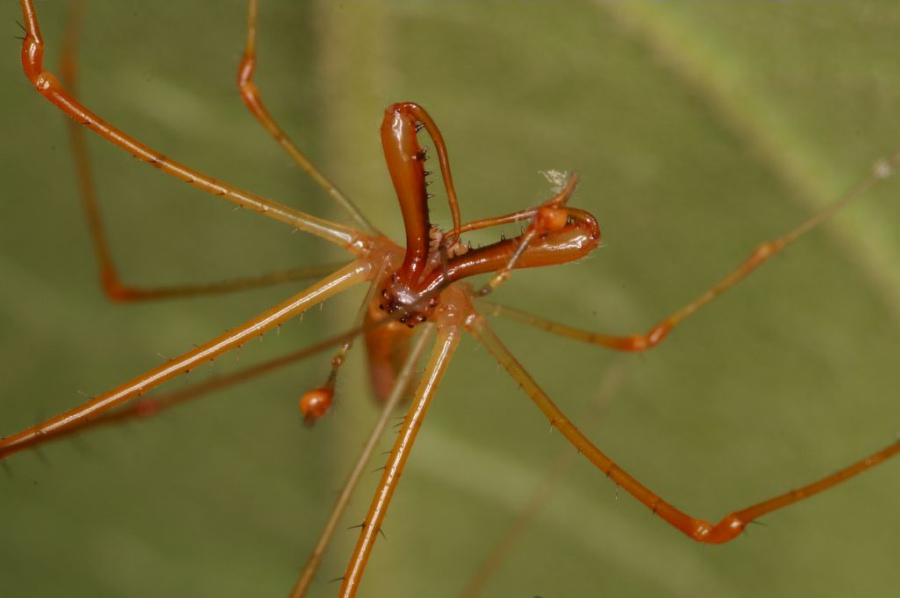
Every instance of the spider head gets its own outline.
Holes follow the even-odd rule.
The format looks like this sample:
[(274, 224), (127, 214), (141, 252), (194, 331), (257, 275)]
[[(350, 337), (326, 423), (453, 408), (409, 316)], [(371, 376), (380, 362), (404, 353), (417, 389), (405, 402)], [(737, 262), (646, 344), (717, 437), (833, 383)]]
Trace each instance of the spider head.
[(437, 296), (426, 297), (401, 279), (397, 273), (391, 273), (385, 280), (380, 290), (381, 299), (378, 308), (390, 314), (400, 311), (404, 312), (397, 320), (411, 328), (428, 320), (440, 302)]

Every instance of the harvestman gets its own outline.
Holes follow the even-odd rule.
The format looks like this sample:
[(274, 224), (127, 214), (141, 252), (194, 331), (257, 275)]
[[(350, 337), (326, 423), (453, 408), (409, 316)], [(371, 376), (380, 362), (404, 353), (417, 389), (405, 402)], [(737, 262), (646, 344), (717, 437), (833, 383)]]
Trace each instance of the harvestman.
[[(355, 329), (308, 349), (305, 353), (341, 344), (327, 382), (301, 400), (301, 409), (310, 424), (329, 408), (335, 376), (355, 334), (364, 333), (373, 385), (381, 400), (396, 399), (407, 383), (425, 336), (411, 352), (411, 338), (421, 324), (436, 329), (436, 342), (383, 473), (343, 580), (340, 596), (354, 596), (418, 431), (464, 330), (476, 337), (536, 404), (552, 426), (605, 475), (671, 525), (699, 542), (722, 543), (737, 537), (749, 522), (837, 485), (900, 452), (898, 441), (854, 464), (806, 486), (734, 512), (715, 525), (682, 512), (637, 481), (597, 448), (569, 421), (493, 332), (476, 306), (479, 302), (490, 315), (503, 316), (570, 338), (621, 351), (644, 351), (661, 343), (675, 326), (876, 183), (900, 163), (900, 153), (880, 163), (866, 180), (786, 235), (758, 246), (747, 260), (712, 288), (644, 334), (617, 337), (575, 329), (482, 299), (508, 278), (512, 269), (554, 265), (583, 258), (599, 246), (600, 230), (590, 213), (568, 206), (578, 181), (575, 174), (561, 182), (556, 195), (540, 206), (498, 217), (463, 224), (450, 172), (446, 147), (437, 125), (423, 108), (407, 101), (387, 108), (381, 129), (382, 146), (404, 219), (406, 239), (404, 248), (383, 236), (298, 150), (266, 111), (254, 82), (257, 2), (250, 1), (247, 46), (238, 73), (239, 90), (248, 108), (273, 137), (316, 182), (349, 213), (357, 228), (347, 227), (289, 208), (216, 180), (172, 160), (112, 126), (87, 109), (43, 65), (44, 44), (32, 0), (20, 0), (25, 22), (22, 60), (25, 73), (37, 91), (72, 119), (148, 164), (203, 191), (336, 244), (352, 254), (355, 259), (294, 296), (216, 338), (66, 412), (0, 440), (0, 458), (121, 413), (113, 409), (257, 337), (352, 286), (366, 282), (370, 287)], [(117, 277), (89, 189), (85, 198), (106, 292), (114, 299), (129, 300), (230, 290), (280, 282), (285, 274), (219, 285), (163, 289), (140, 289), (124, 286)], [(433, 141), (452, 216), (453, 229), (444, 232), (429, 222), (426, 155), (416, 136), (422, 127)], [(460, 240), (466, 232), (516, 222), (526, 223), (521, 234), (473, 250)], [(462, 280), (475, 274), (494, 274), (488, 283), (478, 289)], [(65, 58), (63, 74), (70, 90), (75, 88), (71, 58)], [(78, 149), (80, 132), (75, 135), (77, 159), (84, 160), (84, 149)], [(303, 575), (311, 577), (317, 561), (313, 559)], [(302, 578), (293, 595), (303, 595)]]

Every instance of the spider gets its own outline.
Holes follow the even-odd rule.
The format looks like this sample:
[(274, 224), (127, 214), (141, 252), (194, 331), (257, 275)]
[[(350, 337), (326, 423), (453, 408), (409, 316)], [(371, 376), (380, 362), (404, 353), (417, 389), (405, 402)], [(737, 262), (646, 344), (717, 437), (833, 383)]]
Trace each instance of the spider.
[[(706, 372), (707, 375), (705, 379), (703, 377), (698, 375), (697, 382), (703, 384), (708, 384), (712, 374), (718, 374), (714, 371), (718, 368), (715, 364), (710, 364), (709, 360), (711, 356), (710, 351), (714, 354), (721, 350), (720, 347), (722, 343), (716, 344), (703, 338), (703, 332), (702, 330), (696, 333), (700, 336), (701, 342), (695, 338), (690, 342), (695, 343), (700, 342), (700, 344), (709, 343), (706, 347), (706, 352), (699, 355), (702, 357), (706, 357), (706, 363), (699, 364), (702, 366), (701, 370)], [(692, 273), (680, 271), (669, 274), (665, 274), (661, 275), (662, 279), (668, 280), (667, 275), (676, 278), (685, 278), (691, 275), (691, 282), (694, 282), (694, 289), (703, 288), (705, 282), (701, 281), (697, 282), (697, 279), (704, 278), (707, 284), (711, 278), (715, 278), (716, 275), (720, 273), (722, 268), (721, 261), (717, 261), (718, 269), (712, 267), (705, 273), (707, 274), (705, 277), (698, 275), (694, 278)], [(589, 365), (585, 365), (580, 368), (576, 368), (574, 375), (572, 369), (568, 370), (568, 373), (564, 375), (565, 381), (568, 385), (568, 387), (573, 394), (585, 394), (585, 391), (579, 388), (578, 384), (587, 384), (587, 381), (574, 380), (574, 378), (581, 378), (584, 376), (577, 370), (583, 370), (590, 367)], [(521, 409), (525, 415), (534, 420), (536, 420), (532, 422), (532, 428), (522, 428), (527, 429), (531, 430), (527, 434), (523, 432), (526, 438), (532, 438), (538, 433), (542, 434), (542, 439), (544, 434), (547, 430), (541, 426), (539, 418), (534, 418), (533, 408), (528, 409), (530, 406), (524, 405)], [(798, 467), (796, 471), (792, 470), (791, 474), (791, 479), (785, 481), (785, 484), (775, 484), (773, 481), (772, 487), (779, 488), (796, 483), (797, 481), (805, 478), (809, 473), (808, 469), (804, 468)], [(477, 419), (481, 421), (479, 426), (479, 422), (474, 422), (470, 424), (477, 428), (476, 429), (480, 428), (482, 432), (485, 428), (490, 429), (494, 429), (496, 426), (496, 420), (492, 420), (490, 416), (485, 412), (479, 412)], [(747, 233), (746, 243), (751, 243), (751, 244), (761, 239), (766, 237), (766, 233), (756, 234), (748, 233), (748, 231), (750, 228), (750, 223), (744, 220), (740, 222), (742, 229), (742, 235)], [(474, 405), (470, 403), (467, 409), (463, 410), (462, 414), (456, 417), (463, 418), (472, 419), (472, 413), (473, 409), (481, 409), (482, 407), (485, 409), (489, 409), (490, 407), (486, 405), (481, 405), (482, 401), (477, 401), (479, 402)], [(457, 177), (460, 181), (460, 184), (462, 184), (462, 177), (459, 173), (463, 171), (463, 167), (460, 163), (462, 160), (456, 156), (460, 154), (456, 151), (452, 150), (453, 145), (450, 150), (453, 151), (454, 162), (454, 169), (457, 173)], [(714, 492), (718, 494), (721, 490), (715, 482), (716, 477), (710, 473), (709, 478), (709, 482), (704, 482), (704, 484), (709, 484), (710, 488), (707, 488), (708, 491)], [(652, 274), (655, 268), (662, 269), (662, 265), (669, 262), (660, 262), (658, 257), (657, 259), (655, 267), (652, 259), (648, 260), (649, 265), (645, 264), (646, 268), (646, 271)], [(827, 468), (833, 466), (835, 466), (839, 463), (841, 463), (846, 460), (846, 454), (841, 456), (835, 456), (833, 459), (829, 458), (828, 463), (825, 467)], [(659, 312), (657, 313), (662, 314), (667, 307), (671, 307), (671, 301), (665, 301), (665, 303), (661, 299), (659, 303), (654, 303), (653, 306), (654, 308), (658, 307)], [(560, 276), (564, 277), (577, 276), (575, 273), (576, 272), (575, 267), (568, 267), (561, 270)], [(703, 408), (703, 402), (701, 399), (700, 395), (694, 395), (692, 399), (690, 404), (694, 406), (694, 408), (700, 409)], [(736, 504), (741, 504), (743, 503), (732, 498), (729, 503), (725, 498), (721, 498), (722, 502), (722, 508), (727, 509), (732, 506)], [(479, 394), (482, 394), (482, 396), (490, 396), (492, 393), (492, 386), (489, 386), (490, 382), (485, 382), (486, 386), (482, 386)], [(655, 281), (647, 285), (649, 291), (644, 295), (652, 295), (652, 292), (654, 289), (658, 291), (661, 289), (657, 288), (662, 284), (659, 281)], [(684, 234), (683, 230), (679, 230), (680, 235), (677, 235), (687, 244), (696, 245), (700, 242), (692, 239), (684, 239)], [(187, 426), (190, 433), (199, 428), (202, 417), (199, 421), (195, 421)], [(517, 283), (521, 280), (524, 285), (525, 281), (523, 280), (534, 273), (524, 273), (520, 275), (517, 274), (515, 277)], [(478, 367), (478, 363), (482, 363), (483, 368), (483, 362), (487, 362), (487, 357), (483, 353), (478, 356), (478, 360), (476, 362), (472, 367)], [(679, 211), (678, 213), (682, 214), (681, 218), (689, 219), (684, 213), (688, 211), (690, 207), (682, 205), (683, 206), (679, 206)], [(646, 237), (650, 235), (644, 235), (642, 239), (635, 239), (635, 247), (641, 244), (645, 244), (650, 242)], [(636, 253), (638, 252), (632, 252), (632, 256), (630, 259), (636, 262), (643, 261), (643, 258)], [(733, 362), (745, 368), (747, 364), (740, 362), (741, 353), (739, 350), (736, 358), (734, 358), (738, 361)], [(623, 436), (623, 438), (631, 439), (633, 441), (634, 436), (637, 432), (633, 431)], [(599, 262), (608, 258), (608, 255), (604, 255), (599, 258), (591, 261), (590, 265), (594, 265), (593, 262)], [(743, 172), (746, 177), (748, 173), (748, 168), (746, 164), (741, 168), (744, 170), (738, 169), (738, 174)], [(324, 440), (318, 436), (317, 436), (314, 444), (317, 446), (324, 444)], [(649, 423), (652, 424), (653, 422), (646, 422), (646, 416), (637, 419), (639, 420), (634, 423), (636, 428), (639, 422)], [(679, 477), (678, 473), (673, 471), (671, 474), (675, 479), (675, 483), (677, 486), (677, 480), (682, 480), (682, 477)], [(831, 272), (825, 273), (819, 272), (814, 273), (821, 276), (838, 276)], [(666, 292), (661, 294), (664, 296), (671, 296), (671, 294), (675, 294), (677, 291), (666, 289)], [(696, 486), (692, 484), (686, 484), (687, 487), (682, 492), (686, 492), (689, 490), (695, 490)], [(429, 531), (427, 530), (427, 537), (435, 534), (441, 535), (440, 532), (435, 531), (433, 528)], [(629, 289), (627, 294), (631, 295), (632, 293), (637, 294), (635, 290), (639, 283), (631, 283), (634, 285), (634, 289)], [(546, 301), (547, 300), (551, 302), (551, 307), (558, 304), (552, 302), (559, 299), (548, 298), (545, 293), (544, 297)], [(750, 295), (754, 299), (759, 299), (759, 293), (766, 294), (766, 290), (764, 288), (755, 295)], [(712, 394), (721, 396), (722, 386), (713, 385), (713, 390), (717, 389), (720, 391), (717, 393)], [(713, 326), (713, 330), (721, 330), (724, 325), (721, 321), (717, 325)], [(404, 511), (410, 514), (402, 516), (404, 520), (409, 519), (414, 517), (411, 511)], [(734, 298), (742, 293), (735, 293), (733, 297), (729, 297), (728, 301), (729, 300), (737, 301), (741, 301), (741, 298)], [(737, 256), (743, 257), (743, 255), (746, 251), (735, 250), (734, 255)], [(779, 301), (774, 301), (770, 304), (768, 303), (765, 305), (771, 305), (773, 310), (777, 308)], [(642, 390), (641, 394), (646, 394), (650, 390), (646, 388), (640, 389), (635, 389), (634, 393), (637, 394), (638, 390)], [(662, 383), (662, 388), (668, 388), (672, 383), (672, 379), (670, 378), (668, 383)], [(584, 299), (573, 299), (573, 303), (577, 305), (584, 302)], [(546, 286), (550, 284), (547, 280), (556, 280), (552, 278), (543, 278), (543, 284)], [(476, 165), (472, 170), (478, 170), (479, 160), (473, 160), (472, 163)], [(353, 138), (353, 145), (358, 145), (362, 136), (358, 138)], [(797, 276), (796, 272), (792, 272), (790, 276), (785, 277), (783, 280), (789, 279)], [(854, 499), (852, 504), (857, 505), (862, 501), (866, 500), (864, 499)], [(783, 286), (785, 283), (776, 281), (775, 283), (769, 283), (776, 287), (779, 285)], [(635, 320), (639, 320), (642, 322), (648, 322), (652, 321), (648, 315), (648, 320), (641, 320), (639, 317), (635, 316)], [(773, 233), (780, 232), (780, 229), (774, 230), (769, 229), (768, 237)], [(647, 458), (651, 460), (656, 460), (658, 457), (658, 452), (656, 456), (651, 455)], [(809, 407), (808, 403), (805, 408), (800, 411), (807, 414)], [(621, 246), (627, 241), (621, 239), (616, 242)], [(686, 290), (684, 293), (684, 298), (689, 298), (690, 292)], [(557, 375), (561, 375), (554, 372), (552, 368), (551, 368), (549, 376)], [(668, 429), (671, 429), (674, 424), (670, 421), (667, 426)], [(624, 449), (619, 447), (615, 452), (620, 454)], [(492, 212), (490, 211), (486, 212), (485, 215), (497, 212), (501, 210), (493, 210)], [(786, 261), (790, 262), (790, 265), (795, 266), (793, 257), (792, 259)], [(710, 398), (706, 403), (707, 408), (711, 404), (712, 398)], [(508, 137), (502, 145), (505, 146), (509, 145)], [(649, 354), (646, 359), (648, 360), (653, 359), (657, 359)], [(484, 163), (480, 164), (482, 171), (489, 170), (484, 168)], [(408, 18), (415, 19), (419, 18), (414, 13), (412, 17), (406, 17)], [(495, 193), (490, 191), (485, 193), (485, 195), (492, 195)], [(57, 460), (53, 458), (51, 454), (51, 465)], [(341, 24), (349, 28), (351, 26), (345, 22)], [(765, 280), (764, 278), (763, 282), (753, 283), (762, 286)], [(611, 497), (612, 493), (607, 490), (607, 494), (610, 495), (610, 500), (614, 500)], [(744, 378), (741, 379), (746, 383), (746, 369), (745, 371)], [(708, 254), (710, 253), (707, 247), (703, 253)], [(84, 481), (86, 477), (82, 476), (77, 479)], [(586, 191), (583, 187), (580, 193), (582, 194), (586, 193)], [(58, 470), (62, 467), (56, 464), (54, 467)], [(629, 508), (622, 506), (617, 509), (622, 510)], [(553, 276), (552, 274), (542, 275), (544, 274), (536, 275), (539, 276)], [(555, 341), (542, 341), (549, 344), (551, 343), (555, 343)], [(492, 126), (496, 126), (497, 122), (492, 120)], [(483, 125), (481, 126), (476, 125), (475, 129), (482, 128), (483, 130)], [(747, 293), (753, 293), (752, 289), (747, 291), (741, 291)], [(558, 438), (551, 437), (553, 441), (558, 442)], [(447, 126), (448, 125), (444, 124), (445, 130), (445, 134), (447, 134)], [(468, 203), (464, 203), (465, 209), (469, 210), (468, 209)], [(687, 327), (687, 329), (694, 328), (695, 324), (691, 324), (693, 325)], [(674, 466), (670, 465), (667, 470), (674, 469)], [(586, 309), (589, 311), (593, 308), (595, 304)], [(856, 172), (861, 172), (865, 169), (862, 167)], [(591, 277), (583, 280), (593, 280), (593, 274)], [(388, 529), (388, 534), (391, 535), (391, 526)], [(124, 159), (120, 159), (119, 163), (124, 164)], [(764, 492), (757, 490), (760, 495), (765, 494)], [(470, 197), (474, 194), (469, 191), (468, 196)], [(833, 261), (834, 257), (833, 251), (831, 254), (831, 258)], [(631, 328), (623, 325), (622, 327), (630, 330)], [(489, 172), (484, 174), (484, 178), (486, 179)], [(673, 342), (674, 338), (667, 341), (667, 343)], [(732, 193), (733, 192), (729, 184), (729, 192)], [(707, 339), (712, 332), (710, 332), (706, 334)], [(795, 431), (793, 427), (789, 430), (793, 433)], [(829, 267), (834, 268), (836, 267), (833, 263)], [(584, 518), (583, 515), (579, 515), (580, 520)], [(534, 337), (530, 336), (525, 338), (532, 339), (536, 337)], [(727, 388), (732, 391), (735, 389), (732, 387)], [(734, 399), (734, 401), (740, 403), (739, 399)], [(537, 198), (536, 194), (532, 199), (536, 200)], [(728, 235), (722, 232), (722, 236), (728, 236)], [(762, 273), (756, 276), (766, 276)], [(693, 359), (698, 359), (698, 356), (693, 356)], [(679, 378), (676, 374), (675, 380), (679, 380)], [(753, 396), (753, 392), (750, 390), (750, 396)], [(212, 407), (210, 407), (210, 412), (214, 412)], [(350, 411), (350, 408), (345, 408), (345, 411)], [(444, 123), (445, 119), (441, 118), (441, 122)], [(673, 197), (677, 196), (677, 193), (673, 193)], [(670, 220), (670, 222), (677, 222), (677, 220)], [(719, 247), (719, 245), (715, 243), (714, 247)], [(663, 246), (663, 253), (665, 253), (665, 246)], [(29, 413), (29, 417), (33, 417), (35, 416)], [(761, 308), (756, 308), (762, 311), (766, 311)], [(727, 466), (726, 469), (731, 469), (731, 466)], [(470, 151), (474, 152), (477, 148), (477, 147)], [(580, 347), (577, 351), (581, 352), (582, 350)], [(528, 426), (530, 424), (521, 424), (524, 426)], [(540, 432), (537, 431), (538, 428), (542, 428)], [(466, 194), (461, 191), (461, 196)], [(689, 341), (686, 340), (681, 342), (687, 343)], [(594, 359), (597, 359), (596, 354), (594, 354)], [(645, 410), (647, 407), (646, 403), (644, 403)], [(599, 487), (600, 482), (598, 482), (597, 488), (601, 488)], [(385, 574), (390, 578), (390, 573)], [(710, 233), (709, 233), (711, 237), (715, 233)], [(721, 253), (718, 249), (715, 253)], [(725, 318), (725, 322), (729, 320), (729, 318)], [(493, 368), (487, 368), (488, 372)], [(548, 386), (553, 383), (552, 382), (548, 382)], [(741, 422), (735, 422), (737, 426)], [(474, 432), (472, 436), (477, 438)], [(625, 446), (625, 440), (623, 440), (623, 446)], [(86, 95), (88, 93), (87, 88), (85, 91)], [(750, 297), (748, 297), (747, 301), (750, 302)], [(600, 220), (606, 221), (604, 217)], [(787, 221), (790, 219), (786, 218), (783, 220)], [(740, 249), (742, 247), (747, 247), (744, 245), (738, 248)], [(676, 359), (673, 357), (669, 357), (669, 359)], [(427, 104), (424, 98), (423, 103)], [(608, 251), (609, 254), (613, 253), (612, 251)], [(743, 404), (746, 405), (746, 398)], [(736, 413), (743, 413), (741, 410)], [(122, 442), (120, 440), (119, 445), (121, 446)], [(578, 163), (573, 166), (578, 167)], [(730, 205), (728, 209), (733, 209)], [(650, 274), (645, 274), (645, 276), (650, 276)], [(814, 278), (811, 274), (809, 278)], [(672, 401), (677, 401), (673, 397)], [(783, 528), (779, 525), (779, 530)], [(799, 257), (795, 260), (800, 261)], [(635, 326), (639, 325), (636, 321)], [(866, 439), (870, 438), (867, 434)], [(398, 526), (402, 523), (397, 522)], [(519, 206), (510, 206), (514, 208)], [(656, 242), (662, 242), (657, 239)], [(687, 357), (684, 357), (684, 360), (687, 360)], [(650, 391), (652, 395), (652, 393), (657, 391)], [(356, 406), (352, 409), (358, 409)], [(723, 442), (728, 440), (730, 440), (726, 438)], [(59, 475), (57, 472), (53, 475)], [(746, 492), (743, 497), (746, 498)], [(618, 542), (621, 542), (621, 539), (618, 539)], [(435, 112), (434, 108), (430, 109)], [(715, 338), (721, 339), (720, 336)], [(486, 137), (490, 138), (490, 134)], [(508, 181), (504, 181), (504, 183), (508, 183)], [(596, 293), (594, 294), (598, 295), (601, 293)], [(616, 322), (613, 318), (612, 322)], [(883, 377), (883, 369), (881, 372)], [(882, 376), (881, 380), (885, 380)], [(509, 402), (507, 400), (507, 408)], [(611, 448), (609, 452), (613, 452)], [(617, 505), (620, 503), (612, 503)], [(691, 262), (694, 263), (701, 263), (699, 262)], [(600, 308), (597, 308), (598, 313)], [(697, 323), (696, 326), (701, 326)], [(724, 382), (719, 383), (724, 385)], [(370, 124), (369, 129), (372, 128)], [(610, 241), (611, 245), (612, 247), (612, 241)], [(321, 370), (321, 363), (319, 368)], [(47, 478), (45, 476), (42, 480)], [(770, 370), (763, 370), (766, 371), (772, 371)], [(350, 417), (348, 416), (341, 416), (344, 417)], [(380, 102), (383, 104), (386, 102)], [(497, 133), (491, 133), (495, 135)], [(484, 139), (482, 137), (478, 139)], [(583, 173), (583, 179), (585, 176)], [(725, 251), (723, 248), (721, 251)], [(771, 288), (770, 286), (765, 288)], [(621, 317), (620, 315), (615, 317)], [(308, 324), (305, 321), (304, 324)], [(675, 349), (671, 350), (675, 352)], [(591, 363), (589, 360), (587, 363)], [(469, 366), (466, 366), (468, 370)], [(98, 384), (102, 384), (99, 381)], [(626, 398), (621, 400), (627, 400)], [(684, 417), (687, 417), (686, 413)], [(485, 438), (482, 435), (481, 438)], [(648, 451), (652, 453), (654, 451)], [(625, 502), (624, 500), (619, 502)], [(697, 510), (703, 510), (702, 508)], [(618, 543), (617, 546), (621, 546)], [(689, 548), (684, 550), (690, 550)], [(556, 346), (561, 346), (559, 345), (553, 345)], [(681, 360), (678, 361), (680, 364)], [(453, 394), (456, 395), (455, 391)], [(399, 515), (397, 518), (400, 519)], [(798, 251), (803, 251), (802, 249)], [(318, 435), (318, 430), (316, 432)], [(512, 23), (509, 25), (512, 26)], [(671, 179), (668, 180), (671, 182)], [(602, 200), (597, 200), (601, 201), (602, 204)], [(521, 401), (518, 403), (521, 404)], [(431, 422), (428, 423), (431, 425)], [(637, 512), (637, 509), (634, 510)], [(821, 521), (818, 522), (821, 524)], [(579, 123), (579, 127), (581, 126)], [(799, 269), (803, 269), (802, 267)], [(677, 300), (675, 303), (677, 304)], [(133, 315), (130, 317), (134, 317)], [(693, 330), (697, 330), (696, 328)], [(535, 341), (531, 341), (532, 343)], [(860, 451), (856, 451), (857, 453)], [(601, 490), (597, 490), (598, 492)], [(718, 498), (717, 503), (718, 505)]]

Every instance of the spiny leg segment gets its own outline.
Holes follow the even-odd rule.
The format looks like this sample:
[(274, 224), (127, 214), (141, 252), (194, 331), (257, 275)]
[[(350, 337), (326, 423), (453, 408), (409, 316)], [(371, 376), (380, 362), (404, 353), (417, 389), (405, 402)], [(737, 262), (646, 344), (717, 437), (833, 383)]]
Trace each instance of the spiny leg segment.
[[(322, 277), (346, 264), (328, 264), (320, 266), (298, 268), (261, 275), (216, 282), (185, 285), (148, 287), (127, 285), (122, 281), (114, 262), (97, 197), (96, 186), (92, 175), (84, 129), (74, 120), (66, 119), (76, 170), (82, 204), (87, 220), (96, 258), (100, 267), (100, 283), (107, 297), (112, 300), (126, 302), (188, 297), (217, 294)], [(73, 97), (78, 97), (78, 78), (77, 43), (85, 7), (85, 3), (75, 3), (70, 6), (70, 12), (65, 31), (60, 60), (60, 78)]]
[(748, 524), (764, 515), (815, 495), (867, 470), (900, 453), (900, 440), (841, 470), (810, 484), (738, 511), (732, 512), (716, 524), (690, 516), (664, 500), (630, 475), (586, 438), (552, 401), (494, 333), (483, 317), (471, 319), (468, 328), (531, 399), (555, 428), (582, 454), (618, 486), (622, 488), (675, 528), (697, 541), (714, 544), (727, 542), (738, 536)]
[[(22, 62), (25, 73), (38, 91), (72, 119), (72, 137), (83, 201), (90, 225), (106, 291), (113, 299), (126, 300), (145, 299), (215, 293), (289, 281), (322, 273), (324, 268), (305, 268), (244, 279), (194, 286), (153, 288), (124, 287), (119, 279), (114, 267), (96, 200), (96, 194), (90, 172), (83, 132), (78, 124), (87, 126), (106, 139), (173, 176), (234, 202), (342, 245), (353, 253), (365, 254), (368, 250), (368, 238), (353, 230), (318, 219), (228, 186), (168, 160), (95, 116), (78, 101), (74, 92), (67, 92), (52, 74), (43, 70), (44, 46), (32, 0), (21, 0), (20, 4), (26, 21), (22, 52)], [(0, 459), (47, 438), (60, 435), (83, 426), (85, 422), (169, 379), (185, 373), (196, 366), (242, 344), (252, 336), (261, 334), (307, 308), (310, 301), (317, 302), (370, 276), (369, 262), (355, 262), (275, 308), (196, 349), (76, 408), (0, 441)], [(76, 43), (80, 16), (80, 9), (68, 27), (62, 55), (62, 77), (74, 91), (77, 84)]]
[(256, 52), (258, 29), (258, 0), (251, 0), (248, 4), (248, 18), (247, 37), (244, 55), (239, 67), (237, 80), (241, 97), (247, 107), (265, 129), (305, 173), (339, 205), (346, 211), (360, 228), (368, 234), (380, 234), (349, 198), (345, 195), (321, 172), (291, 140), (270, 114), (263, 103), (253, 77), (257, 65)]
[(434, 348), (411, 405), (407, 413), (392, 450), (367, 515), (352, 557), (344, 576), (339, 594), (343, 598), (350, 598), (356, 595), (368, 560), (380, 530), (390, 502), (418, 433), (438, 386), (458, 345), (461, 334), (461, 328), (454, 324), (439, 324), (437, 339)]
[(367, 261), (356, 261), (243, 324), (197, 347), (192, 350), (74, 408), (18, 433), (0, 440), (0, 460), (38, 442), (44, 434), (52, 435), (85, 422), (129, 400), (137, 397), (167, 381), (187, 373), (194, 368), (207, 362), (264, 334), (311, 307), (356, 284), (370, 279), (372, 268)]
[(366, 235), (357, 231), (282, 205), (224, 183), (170, 159), (103, 120), (85, 107), (70, 93), (64, 89), (54, 74), (43, 69), (44, 42), (40, 30), (33, 0), (20, 0), (25, 24), (25, 37), (22, 47), (22, 63), (25, 74), (38, 92), (76, 122), (86, 127), (139, 159), (172, 176), (208, 193), (225, 199), (239, 206), (288, 224), (296, 229), (308, 232), (338, 245), (359, 256), (367, 253), (369, 241)]
[(426, 324), (413, 345), (409, 355), (397, 375), (396, 383), (382, 408), (381, 416), (374, 427), (351, 473), (341, 490), (324, 528), (292, 591), (290, 598), (303, 598), (313, 581), (327, 547), (347, 506), (368, 462), (390, 419), (400, 402), (406, 395), (408, 388), (415, 379), (416, 369), (427, 343), (431, 336), (431, 325)]
[[(560, 454), (532, 492), (524, 506), (507, 528), (504, 534), (494, 544), (487, 556), (472, 576), (461, 594), (462, 598), (476, 598), (484, 594), (484, 590), (490, 579), (508, 558), (523, 535), (548, 503), (566, 474), (576, 462), (576, 453), (568, 450)], [(585, 412), (582, 420), (586, 426), (598, 421), (603, 410), (608, 404), (620, 386), (623, 375), (623, 359), (616, 359), (606, 366), (600, 376), (600, 384), (596, 394)]]
[[(103, 413), (92, 419), (81, 421), (68, 427), (43, 432), (31, 441), (23, 442), (20, 449), (57, 440), (101, 426), (115, 424), (119, 422), (149, 418), (201, 396), (248, 381), (320, 353), (335, 346), (342, 346), (367, 330), (364, 326), (357, 326), (298, 350), (189, 386), (185, 388), (161, 395), (142, 398), (124, 406)], [(379, 327), (392, 319), (388, 318), (375, 324)]]
[(759, 267), (875, 185), (893, 175), (900, 162), (900, 151), (887, 158), (877, 162), (868, 177), (798, 226), (782, 236), (759, 245), (747, 259), (715, 285), (691, 302), (657, 324), (646, 333), (624, 336), (616, 336), (598, 333), (562, 324), (507, 306), (487, 300), (479, 300), (479, 305), (486, 307), (484, 314), (505, 317), (546, 331), (556, 335), (615, 350), (636, 352), (651, 349), (664, 340), (674, 327), (744, 279)]
[[(815, 495), (867, 470), (900, 453), (900, 440), (857, 462), (817, 481), (728, 515), (717, 524), (689, 516), (665, 501), (632, 477), (590, 442), (564, 415), (503, 344), (482, 317), (471, 319), (467, 327), (487, 348), (542, 411), (554, 427), (560, 430), (569, 442), (610, 478), (674, 527), (696, 540), (709, 543), (727, 542), (737, 536), (747, 524), (766, 514)], [(867, 178), (785, 235), (758, 246), (748, 259), (702, 295), (658, 324), (647, 333), (622, 337), (599, 334), (561, 324), (486, 300), (479, 301), (488, 307), (488, 314), (504, 316), (548, 331), (554, 334), (622, 351), (643, 351), (658, 345), (676, 325), (746, 277), (757, 268), (879, 182), (891, 176), (900, 162), (900, 151), (877, 163)]]

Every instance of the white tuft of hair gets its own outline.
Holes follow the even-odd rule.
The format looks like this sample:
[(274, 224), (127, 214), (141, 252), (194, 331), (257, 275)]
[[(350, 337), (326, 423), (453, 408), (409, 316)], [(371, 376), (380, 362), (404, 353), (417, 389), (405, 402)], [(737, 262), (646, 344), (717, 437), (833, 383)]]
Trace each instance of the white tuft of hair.
[(548, 171), (539, 171), (551, 185), (551, 190), (555, 193), (559, 193), (564, 189), (569, 178), (568, 171), (546, 170)]

